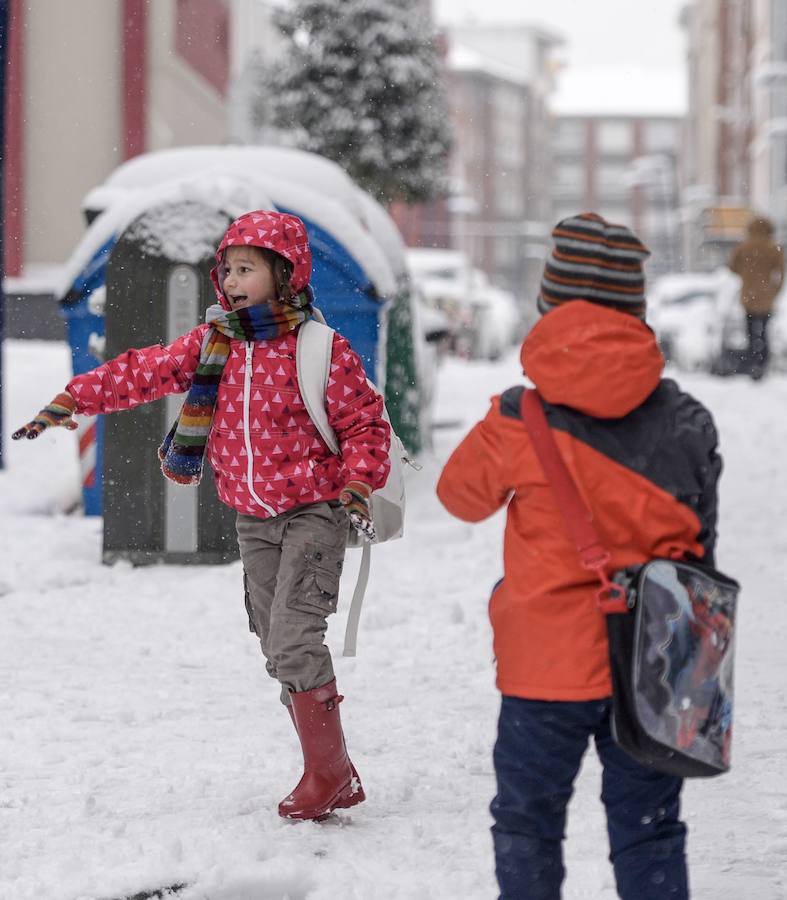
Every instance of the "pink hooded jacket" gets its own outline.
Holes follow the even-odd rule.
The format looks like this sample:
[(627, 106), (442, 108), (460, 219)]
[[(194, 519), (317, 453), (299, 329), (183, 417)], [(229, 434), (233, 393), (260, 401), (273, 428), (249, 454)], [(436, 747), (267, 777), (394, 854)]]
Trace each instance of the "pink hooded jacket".
[[(332, 455), (307, 413), (299, 390), (295, 358), (297, 329), (281, 337), (263, 341), (231, 340), (230, 354), (222, 376), (205, 456), (214, 470), (219, 499), (241, 513), (266, 518), (303, 504), (336, 499), (347, 481), (358, 480), (376, 489), (384, 485), (389, 469), (390, 427), (382, 417), (383, 399), (369, 384), (361, 361), (343, 336), (334, 334), (331, 368), (326, 394), (326, 411), (341, 447), (341, 456)], [(77, 413), (91, 415), (128, 409), (173, 393), (187, 392), (194, 376), (208, 324), (201, 324), (167, 346), (159, 345), (129, 351), (68, 383), (67, 389), (77, 402)], [(219, 303), (229, 308), (218, 283), (218, 269), (227, 246), (249, 245), (270, 248), (293, 263), (291, 285), (299, 292), (308, 285), (311, 273), (311, 256), (305, 226), (298, 217), (268, 210), (246, 213), (231, 224), (219, 246), (211, 276)]]

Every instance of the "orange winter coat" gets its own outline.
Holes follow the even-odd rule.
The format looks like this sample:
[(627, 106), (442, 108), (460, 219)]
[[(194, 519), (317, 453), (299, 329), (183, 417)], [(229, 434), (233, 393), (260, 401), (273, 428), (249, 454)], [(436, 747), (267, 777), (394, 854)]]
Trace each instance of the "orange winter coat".
[(747, 239), (738, 245), (733, 252), (728, 263), (730, 270), (741, 277), (741, 302), (747, 315), (766, 315), (770, 313), (783, 283), (785, 267), (783, 249), (772, 240), (773, 229), (768, 219), (756, 218), (749, 225)]
[[(540, 390), (559, 449), (593, 515), (595, 525), (612, 554), (610, 571), (656, 557), (689, 552), (712, 563), (716, 515), (716, 485), (721, 466), (712, 419), (703, 406), (661, 376), (663, 360), (651, 329), (631, 315), (579, 300), (567, 303), (544, 316), (524, 341), (521, 357), (526, 374)], [(565, 533), (552, 490), (547, 483), (519, 413), (522, 386), (493, 398), (490, 410), (453, 452), (439, 479), (437, 494), (448, 511), (467, 522), (480, 521), (508, 503), (504, 543), (504, 578), (494, 591), (490, 603), (499, 690), (504, 694), (532, 699), (577, 701), (603, 698), (611, 693), (605, 620), (595, 601), (596, 581), (578, 562), (577, 551)]]

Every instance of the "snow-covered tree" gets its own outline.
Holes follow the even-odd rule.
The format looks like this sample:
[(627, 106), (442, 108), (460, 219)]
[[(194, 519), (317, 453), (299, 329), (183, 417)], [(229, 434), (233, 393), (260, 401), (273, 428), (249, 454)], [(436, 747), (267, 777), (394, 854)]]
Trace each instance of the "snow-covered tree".
[(385, 204), (398, 199), (410, 202), (432, 199), (444, 190), (446, 160), (449, 146), (448, 114), (440, 82), (439, 64), (430, 23), (417, 0), (297, 0), (275, 12), (276, 22), (288, 41), (284, 52), (261, 78), (258, 113), (275, 127), (288, 131), (297, 147), (324, 155), (341, 165), (359, 185)]

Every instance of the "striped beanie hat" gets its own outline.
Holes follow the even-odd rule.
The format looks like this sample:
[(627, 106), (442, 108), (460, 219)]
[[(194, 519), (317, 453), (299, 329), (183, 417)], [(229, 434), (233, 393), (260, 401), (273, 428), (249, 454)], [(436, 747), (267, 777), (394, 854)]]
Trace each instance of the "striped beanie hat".
[(583, 300), (604, 305), (644, 318), (646, 302), (643, 263), (651, 252), (625, 225), (611, 224), (595, 213), (583, 213), (563, 219), (552, 231), (555, 245), (546, 259), (538, 301), (538, 308), (542, 314), (569, 300)]

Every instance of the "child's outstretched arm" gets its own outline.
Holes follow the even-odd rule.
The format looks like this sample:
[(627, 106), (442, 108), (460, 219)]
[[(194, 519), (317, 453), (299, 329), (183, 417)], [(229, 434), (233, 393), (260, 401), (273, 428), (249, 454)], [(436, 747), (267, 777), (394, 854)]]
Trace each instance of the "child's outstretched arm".
[(197, 368), (203, 338), (209, 326), (202, 324), (167, 346), (159, 344), (140, 349), (132, 349), (86, 373), (74, 377), (60, 394), (28, 423), (12, 434), (13, 439), (34, 438), (47, 428), (61, 425), (69, 429), (78, 427), (71, 417), (74, 414), (93, 415), (128, 409), (160, 398), (168, 394), (187, 391)]

